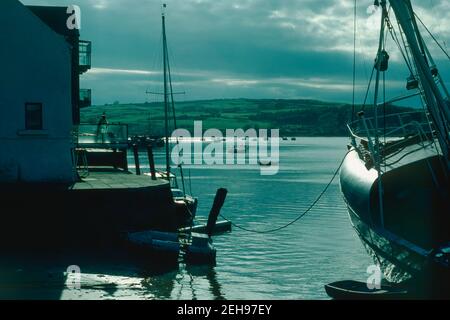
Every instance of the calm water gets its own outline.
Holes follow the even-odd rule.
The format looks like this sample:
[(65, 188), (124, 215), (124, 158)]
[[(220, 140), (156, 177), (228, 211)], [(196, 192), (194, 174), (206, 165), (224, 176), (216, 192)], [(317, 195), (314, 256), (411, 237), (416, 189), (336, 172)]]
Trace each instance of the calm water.
[[(365, 280), (367, 268), (371, 262), (351, 227), (339, 191), (338, 178), (316, 207), (303, 219), (281, 232), (272, 234), (252, 234), (235, 228), (231, 233), (214, 237), (214, 242), (218, 251), (216, 268), (182, 266), (169, 270), (149, 271), (121, 260), (110, 260), (99, 255), (67, 259), (61, 258), (58, 263), (42, 258), (31, 267), (25, 263), (9, 262), (4, 272), (14, 288), (9, 291), (2, 290), (2, 295), (20, 292), (21, 297), (35, 297), (71, 299), (218, 299), (327, 299), (323, 286), (327, 283), (344, 279)], [(193, 194), (199, 198), (198, 217), (207, 217), (217, 188), (224, 187), (229, 191), (222, 213), (235, 222), (245, 227), (262, 231), (286, 224), (307, 208), (327, 184), (344, 154), (347, 138), (300, 138), (295, 141), (282, 141), (280, 147), (280, 172), (274, 176), (260, 176), (259, 166), (185, 166), (185, 176), (190, 171)], [(64, 280), (60, 280), (62, 266), (77, 264), (82, 268), (82, 290), (72, 290), (63, 285)], [(164, 155), (161, 149), (156, 152), (156, 163), (163, 164)]]

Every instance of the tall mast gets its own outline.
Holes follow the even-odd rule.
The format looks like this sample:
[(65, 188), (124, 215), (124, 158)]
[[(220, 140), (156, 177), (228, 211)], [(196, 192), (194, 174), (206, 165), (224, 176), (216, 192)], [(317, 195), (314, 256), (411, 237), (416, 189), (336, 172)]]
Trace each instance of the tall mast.
[(379, 133), (378, 110), (378, 97), (379, 93), (380, 73), (385, 71), (381, 70), (382, 58), (384, 47), (385, 21), (387, 14), (386, 5), (386, 1), (382, 0), (380, 5), (382, 9), (381, 22), (381, 27), (376, 63), (376, 78), (374, 98), (374, 105), (375, 129), (375, 165), (378, 175), (378, 184), (377, 182), (379, 197), (378, 195), (381, 224), (384, 228), (384, 222), (383, 189), (381, 175), (380, 150)]
[(387, 13), (386, 8), (386, 1), (382, 0), (380, 5), (382, 9), (381, 22), (381, 30), (380, 32), (378, 48), (376, 62), (376, 77), (374, 99), (374, 106), (375, 128), (376, 128), (375, 133), (375, 153), (376, 151), (375, 157), (376, 161), (375, 165), (377, 166), (376, 170), (380, 171), (379, 144), (379, 135), (378, 128), (379, 130), (378, 117), (378, 104), (379, 90), (380, 76), (381, 72), (382, 55), (384, 48), (385, 21)]
[(390, 0), (391, 6), (404, 33), (416, 65), (423, 91), (423, 95), (432, 119), (437, 131), (437, 136), (441, 149), (446, 160), (447, 167), (450, 169), (450, 160), (449, 156), (450, 148), (449, 132), (450, 118), (450, 110), (445, 101), (441, 92), (435, 82), (423, 48), (422, 38), (418, 29), (416, 21), (410, 0)]
[(169, 97), (167, 81), (167, 41), (166, 37), (165, 18), (165, 12), (166, 4), (163, 4), (162, 21), (163, 43), (163, 64), (164, 72), (163, 70), (164, 78), (164, 102), (165, 124), (165, 135), (166, 157), (166, 172), (168, 181), (170, 181), (170, 167), (169, 144), (169, 121), (168, 116), (169, 104), (168, 99)]

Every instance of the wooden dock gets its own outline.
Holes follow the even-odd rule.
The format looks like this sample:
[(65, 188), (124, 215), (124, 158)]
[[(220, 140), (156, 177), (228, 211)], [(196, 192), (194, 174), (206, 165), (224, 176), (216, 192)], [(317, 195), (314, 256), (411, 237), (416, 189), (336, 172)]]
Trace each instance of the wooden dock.
[(103, 190), (126, 189), (135, 189), (135, 190), (144, 188), (148, 189), (169, 188), (169, 181), (161, 179), (152, 180), (151, 177), (144, 175), (138, 176), (122, 170), (106, 169), (98, 168), (90, 171), (89, 175), (73, 185), (69, 187), (72, 190)]
[(51, 249), (53, 245), (64, 247), (82, 245), (94, 246), (98, 244), (109, 245), (124, 232), (148, 230), (175, 231), (186, 224), (187, 211), (173, 201), (169, 182), (161, 179), (153, 180), (147, 175), (138, 176), (125, 171), (101, 168), (97, 168), (90, 171), (88, 176), (71, 185), (51, 184), (24, 184), (4, 185), (0, 186), (3, 201), (2, 210), (2, 222), (0, 226), (0, 247), (18, 245), (28, 247), (37, 246)]

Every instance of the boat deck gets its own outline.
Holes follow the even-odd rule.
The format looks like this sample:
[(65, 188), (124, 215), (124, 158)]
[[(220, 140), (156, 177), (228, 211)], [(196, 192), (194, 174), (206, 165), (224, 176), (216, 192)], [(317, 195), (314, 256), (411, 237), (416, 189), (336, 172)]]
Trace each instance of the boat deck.
[(436, 146), (438, 145), (438, 141), (428, 141), (427, 143), (419, 144), (419, 143), (408, 145), (403, 147), (397, 151), (384, 157), (384, 164), (387, 171), (395, 169), (409, 164), (415, 162), (425, 159), (435, 157), (437, 154)]
[(158, 188), (169, 184), (169, 181), (161, 179), (153, 180), (148, 176), (144, 175), (139, 176), (122, 170), (104, 169), (96, 169), (90, 171), (88, 176), (84, 178), (80, 182), (76, 182), (71, 188), (73, 190), (100, 190), (123, 189)]

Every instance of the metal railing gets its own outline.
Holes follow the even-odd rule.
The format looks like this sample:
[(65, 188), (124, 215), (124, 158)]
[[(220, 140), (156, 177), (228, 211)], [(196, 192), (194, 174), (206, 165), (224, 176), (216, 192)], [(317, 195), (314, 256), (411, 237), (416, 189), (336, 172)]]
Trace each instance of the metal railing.
[(74, 128), (74, 134), (78, 148), (101, 148), (122, 149), (128, 147), (128, 126), (124, 124), (101, 124), (97, 125), (89, 124), (81, 124)]
[[(377, 130), (374, 125), (375, 118), (366, 118), (361, 114), (359, 120), (352, 122), (348, 127), (352, 144), (362, 158), (376, 166), (381, 161), (388, 158), (402, 150), (408, 145), (416, 144), (421, 146), (417, 151), (428, 146), (433, 143), (435, 139), (432, 126), (425, 112), (420, 111), (416, 112), (408, 112), (389, 115), (385, 117), (379, 117), (378, 122), (380, 127)], [(376, 138), (378, 136), (378, 145)]]
[(431, 133), (432, 128), (426, 113), (422, 111), (407, 112), (388, 115), (386, 117), (378, 116), (378, 129), (375, 128), (375, 118), (371, 117), (367, 118), (361, 117), (357, 120), (349, 124), (348, 128), (351, 136), (355, 138), (373, 138), (376, 136), (380, 137), (401, 138), (417, 134), (419, 127), (421, 132)]

